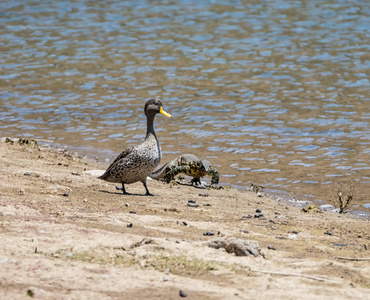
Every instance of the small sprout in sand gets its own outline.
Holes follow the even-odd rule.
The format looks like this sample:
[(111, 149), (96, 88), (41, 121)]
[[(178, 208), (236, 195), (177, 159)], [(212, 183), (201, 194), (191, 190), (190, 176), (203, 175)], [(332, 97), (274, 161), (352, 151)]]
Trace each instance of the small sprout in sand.
[(343, 192), (341, 188), (338, 188), (337, 193), (337, 195), (333, 197), (333, 204), (339, 208), (339, 213), (344, 213), (344, 212), (351, 204), (354, 199), (354, 186), (352, 183), (349, 188), (348, 192)]
[(30, 289), (27, 290), (27, 295), (30, 297), (34, 297), (34, 292)]

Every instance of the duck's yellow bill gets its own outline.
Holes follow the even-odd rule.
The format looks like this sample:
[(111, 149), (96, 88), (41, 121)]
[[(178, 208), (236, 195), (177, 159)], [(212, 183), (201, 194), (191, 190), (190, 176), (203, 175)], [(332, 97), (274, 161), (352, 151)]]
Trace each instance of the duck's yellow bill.
[(170, 116), (172, 115), (164, 111), (162, 105), (160, 108), (160, 113), (168, 117), (172, 117)]

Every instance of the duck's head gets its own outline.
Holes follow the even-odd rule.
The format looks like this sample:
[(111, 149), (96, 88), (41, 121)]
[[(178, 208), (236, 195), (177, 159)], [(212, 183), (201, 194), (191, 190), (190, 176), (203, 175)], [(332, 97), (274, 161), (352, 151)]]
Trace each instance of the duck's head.
[(154, 98), (156, 99), (151, 99), (147, 101), (144, 108), (144, 112), (146, 116), (153, 115), (160, 113), (168, 117), (171, 117), (171, 115), (163, 110), (163, 105), (161, 101), (160, 102), (159, 97)]

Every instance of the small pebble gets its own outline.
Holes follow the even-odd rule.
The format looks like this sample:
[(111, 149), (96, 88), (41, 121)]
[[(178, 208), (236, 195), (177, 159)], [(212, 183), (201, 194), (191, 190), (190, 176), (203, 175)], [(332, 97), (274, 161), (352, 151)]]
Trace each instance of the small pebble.
[(298, 234), (298, 231), (292, 230), (294, 231), (288, 231), (288, 233)]
[(26, 176), (30, 176), (30, 173), (29, 172), (25, 172), (24, 175)]
[(262, 210), (258, 208), (257, 210), (256, 208), (256, 213), (261, 213), (262, 211)]
[(206, 236), (212, 236), (215, 234), (213, 232), (207, 231), (209, 232), (204, 232), (203, 235)]
[(192, 203), (188, 203), (187, 206), (192, 207), (199, 207), (199, 204)]
[(76, 176), (80, 176), (80, 174), (76, 172), (72, 172), (71, 174)]
[(128, 228), (132, 228), (134, 226), (132, 225), (134, 224), (131, 223), (127, 224), (127, 226)]
[(260, 214), (256, 214), (255, 213), (254, 218), (260, 218), (264, 216), (262, 213), (258, 213)]
[(252, 215), (248, 215), (246, 216), (242, 216), (242, 219), (247, 219), (252, 218)]
[(206, 206), (211, 207), (212, 205), (213, 204), (211, 204), (207, 203), (202, 205)]
[(249, 231), (247, 230), (240, 230), (241, 233), (249, 233)]
[(167, 282), (169, 280), (168, 277), (164, 277), (163, 280), (165, 282)]
[(333, 244), (333, 246), (340, 247), (344, 247), (348, 245), (346, 244)]
[(125, 203), (125, 206), (128, 207), (130, 206), (130, 203)]
[(187, 297), (187, 293), (186, 293), (182, 290), (180, 290), (179, 293), (180, 297)]
[(120, 186), (115, 186), (116, 190), (122, 190), (122, 187)]
[(188, 223), (185, 221), (177, 221), (177, 224), (183, 226), (188, 226)]
[(67, 193), (63, 193), (62, 196), (68, 197), (70, 195)]
[(190, 199), (189, 198), (188, 203), (196, 203), (196, 201), (192, 199)]
[(128, 213), (132, 214), (136, 214), (136, 211), (131, 211)]
[(0, 260), (1, 265), (2, 264), (6, 264), (9, 263), (9, 258), (6, 257)]
[(273, 246), (268, 246), (267, 248), (270, 250), (275, 250), (277, 249)]
[(331, 236), (334, 234), (328, 231), (327, 231), (323, 233)]
[(210, 195), (207, 193), (199, 193), (199, 196), (203, 197), (207, 197)]

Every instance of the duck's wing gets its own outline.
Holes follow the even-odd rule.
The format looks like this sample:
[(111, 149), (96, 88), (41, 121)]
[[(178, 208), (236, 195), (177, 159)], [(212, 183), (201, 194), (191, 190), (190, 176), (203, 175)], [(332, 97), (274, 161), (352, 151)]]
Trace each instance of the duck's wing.
[(117, 156), (116, 158), (107, 169), (103, 175), (98, 178), (100, 178), (104, 179), (104, 177), (106, 177), (117, 164), (120, 161), (125, 158), (131, 153), (133, 152), (134, 148), (135, 147), (129, 147)]
[(120, 160), (126, 157), (131, 153), (133, 152), (134, 148), (135, 147), (130, 147), (128, 148), (119, 154), (116, 159), (112, 162), (111, 166), (115, 164)]

